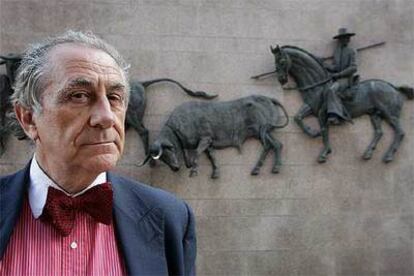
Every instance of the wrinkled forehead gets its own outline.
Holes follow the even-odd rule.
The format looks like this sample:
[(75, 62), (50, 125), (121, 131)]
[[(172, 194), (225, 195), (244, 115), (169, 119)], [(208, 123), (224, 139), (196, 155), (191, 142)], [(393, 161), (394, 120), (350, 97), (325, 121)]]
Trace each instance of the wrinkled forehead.
[(121, 82), (126, 82), (126, 81), (123, 71), (113, 58), (108, 54), (102, 50), (75, 43), (67, 43), (58, 45), (51, 49), (47, 56), (47, 63), (52, 76), (57, 77), (64, 75), (89, 74), (89, 77), (97, 77), (104, 76), (113, 80), (117, 80)]

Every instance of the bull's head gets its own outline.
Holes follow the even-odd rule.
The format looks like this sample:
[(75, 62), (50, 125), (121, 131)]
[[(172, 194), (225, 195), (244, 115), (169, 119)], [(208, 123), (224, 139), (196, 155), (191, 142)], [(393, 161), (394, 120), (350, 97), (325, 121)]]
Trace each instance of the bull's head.
[(288, 80), (288, 73), (290, 69), (292, 64), (291, 60), (289, 56), (283, 49), (278, 46), (280, 45), (276, 45), (274, 49), (271, 45), (270, 47), (271, 51), (275, 58), (276, 75), (277, 75), (279, 81), (283, 86)]
[(163, 142), (155, 141), (150, 147), (149, 155), (152, 159), (157, 160), (159, 159), (169, 166), (171, 170), (176, 171), (178, 171), (180, 167), (180, 163), (177, 156), (176, 148), (172, 143), (168, 142)]

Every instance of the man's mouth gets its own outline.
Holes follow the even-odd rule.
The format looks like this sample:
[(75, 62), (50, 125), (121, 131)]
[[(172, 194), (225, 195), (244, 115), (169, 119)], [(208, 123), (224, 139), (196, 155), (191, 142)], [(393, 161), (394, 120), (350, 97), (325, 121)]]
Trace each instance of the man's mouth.
[(106, 146), (115, 145), (115, 142), (113, 141), (101, 141), (103, 142), (98, 142), (84, 143), (83, 146)]

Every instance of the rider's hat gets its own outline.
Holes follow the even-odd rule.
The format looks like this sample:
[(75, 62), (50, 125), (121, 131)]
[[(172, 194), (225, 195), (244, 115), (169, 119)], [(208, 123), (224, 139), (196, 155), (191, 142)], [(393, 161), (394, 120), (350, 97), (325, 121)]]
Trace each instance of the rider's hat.
[(337, 39), (345, 37), (350, 37), (355, 35), (355, 33), (349, 33), (346, 28), (339, 28), (338, 33), (337, 35), (333, 37), (333, 39)]

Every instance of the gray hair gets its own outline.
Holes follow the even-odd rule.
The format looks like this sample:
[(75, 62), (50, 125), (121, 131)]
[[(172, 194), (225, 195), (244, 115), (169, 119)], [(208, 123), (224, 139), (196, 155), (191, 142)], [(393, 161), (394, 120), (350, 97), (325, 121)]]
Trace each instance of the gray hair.
[(84, 32), (70, 30), (59, 36), (48, 38), (43, 43), (30, 45), (28, 49), (26, 50), (18, 70), (16, 79), (14, 85), (14, 92), (11, 97), (11, 101), (14, 105), (19, 104), (31, 110), (35, 113), (40, 113), (42, 110), (41, 99), (45, 84), (45, 75), (50, 64), (48, 64), (48, 54), (52, 49), (58, 45), (69, 43), (74, 43), (84, 45), (91, 48), (101, 50), (111, 56), (120, 68), (124, 75), (126, 81), (128, 96), (129, 96), (128, 70), (129, 66), (116, 49), (90, 32)]

